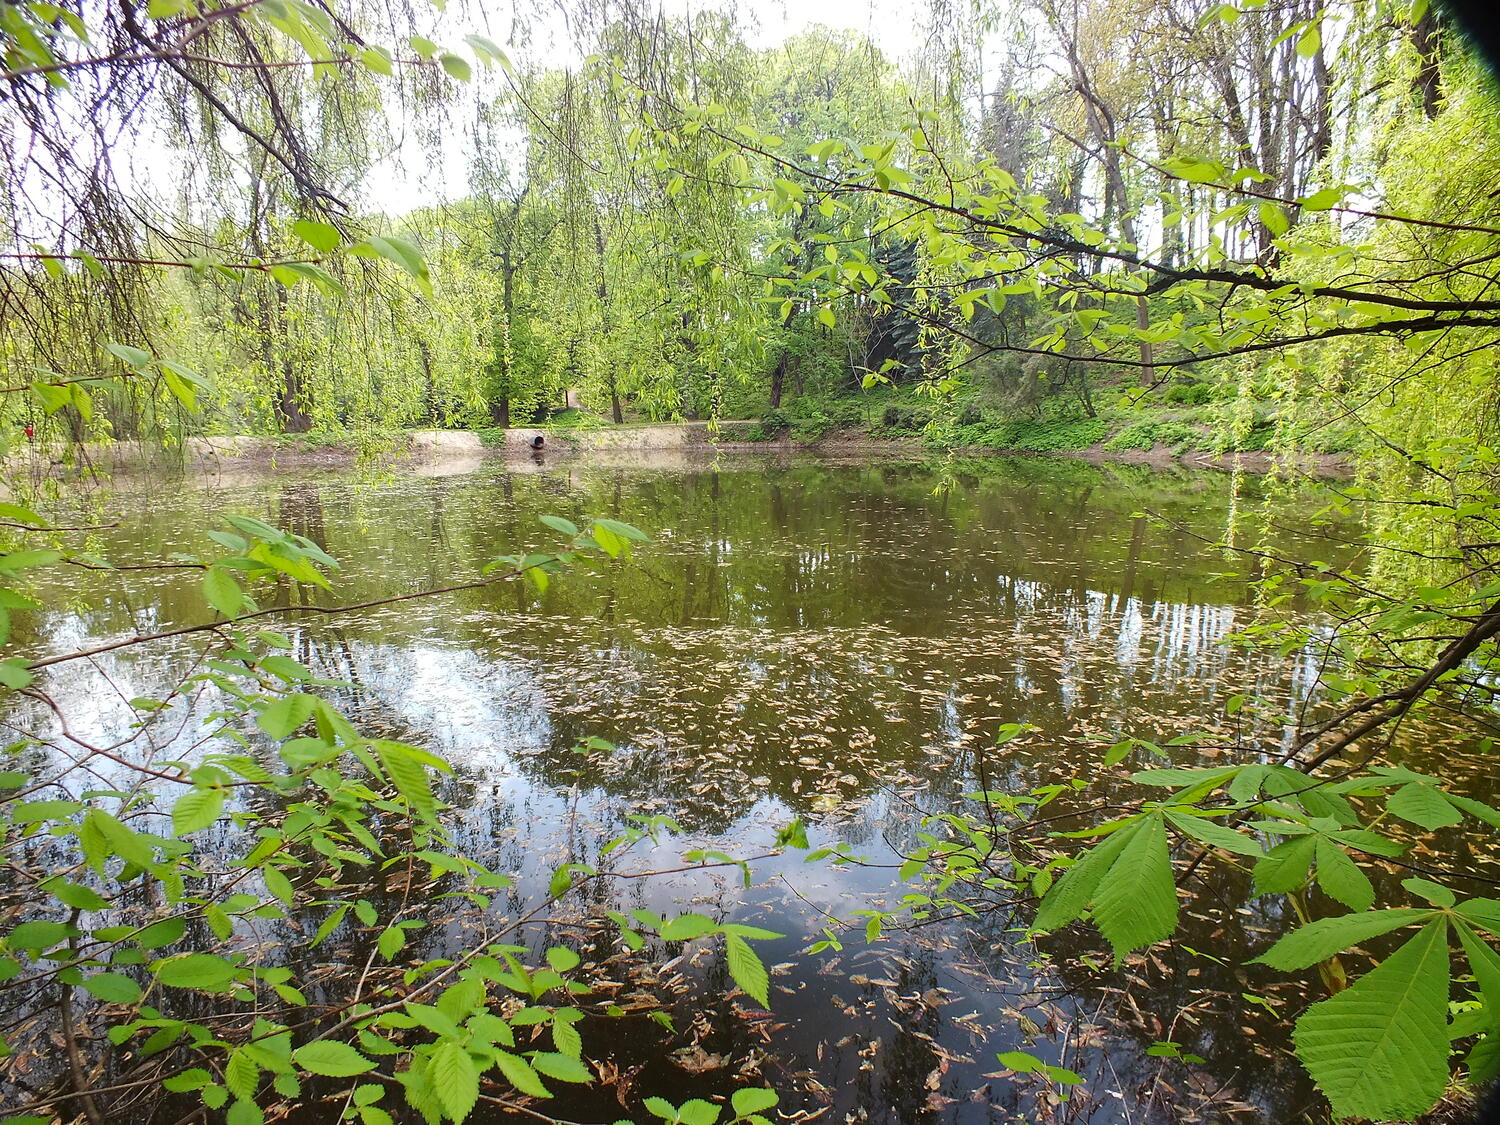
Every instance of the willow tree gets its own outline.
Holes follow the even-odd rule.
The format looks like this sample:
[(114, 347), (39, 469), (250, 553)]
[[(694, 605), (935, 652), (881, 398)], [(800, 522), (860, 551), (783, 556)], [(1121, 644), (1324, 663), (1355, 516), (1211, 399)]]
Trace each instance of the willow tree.
[[(720, 377), (736, 377), (747, 367), (739, 359), (755, 346), (754, 284), (740, 271), (703, 266), (706, 259), (743, 261), (752, 229), (732, 190), (665, 173), (641, 157), (641, 101), (596, 62), (574, 70), (518, 75), (490, 111), (496, 124), (522, 130), (519, 150), (506, 156), (505, 141), (492, 127), (479, 155), (472, 185), (492, 216), (490, 245), (502, 277), (493, 372), (498, 419), (509, 420), (508, 400), (519, 388), (577, 386), (619, 422), (628, 402), (654, 418), (712, 413)], [(591, 34), (600, 50), (627, 59), (633, 73), (673, 86), (690, 80), (711, 103), (740, 107), (748, 96), (748, 55), (728, 21), (675, 22), (628, 10), (600, 21)]]
[[(282, 426), (307, 428), (309, 392), (301, 364), (291, 358), (289, 288), (306, 283), (335, 298), (345, 292), (333, 251), (358, 241), (358, 191), (383, 129), (384, 98), (400, 98), (413, 107), (440, 96), (448, 73), (471, 65), (417, 35), (399, 49), (374, 45), (371, 26), (394, 38), (412, 37), (422, 13), (406, 8), (338, 11), (301, 3), (240, 8), (167, 3), (140, 8), (130, 3), (79, 16), (44, 4), (15, 7), (6, 28), (5, 96), (17, 121), (38, 143), (5, 147), (3, 169), (10, 250), (1, 269), (9, 351), (19, 359), (42, 361), (64, 383), (85, 374), (108, 382), (64, 389), (98, 398), (97, 426), (134, 433), (155, 399), (151, 391), (176, 392), (183, 377), (156, 368), (149, 376), (98, 350), (98, 340), (118, 339), (151, 351), (172, 338), (173, 325), (153, 312), (183, 294), (163, 295), (161, 269), (174, 267), (222, 290), (208, 301), (254, 331), (259, 376)], [(391, 245), (373, 242), (359, 250), (405, 264)], [(153, 153), (149, 161), (121, 163), (126, 144)], [(48, 414), (69, 418), (72, 405)], [(198, 392), (177, 396), (198, 405)]]
[(613, 130), (600, 162), (614, 173), (606, 178), (598, 245), (607, 247), (608, 284), (618, 308), (614, 323), (626, 332), (606, 362), (612, 400), (623, 385), (653, 417), (696, 416), (716, 412), (724, 381), (745, 379), (759, 347), (756, 287), (742, 268), (724, 268), (725, 261), (742, 267), (757, 229), (732, 187), (702, 175), (682, 175), (681, 168), (705, 169), (717, 148), (688, 133), (670, 161), (651, 151), (652, 130), (642, 89), (648, 87), (677, 102), (699, 106), (708, 114), (741, 112), (750, 105), (755, 61), (730, 20), (709, 13), (674, 21), (627, 7), (598, 32), (599, 50), (608, 63), (592, 68), (589, 78), (609, 119), (629, 122), (629, 128)]
[[(775, 180), (765, 200), (764, 238), (756, 269), (769, 280), (767, 297), (776, 299), (768, 406), (779, 408), (790, 376), (800, 384), (803, 363), (835, 369), (856, 381), (880, 348), (878, 337), (891, 335), (888, 319), (855, 295), (836, 304), (842, 318), (823, 306), (830, 288), (822, 283), (837, 259), (857, 263), (886, 259), (901, 250), (878, 232), (881, 208), (874, 197), (853, 208), (828, 201), (816, 206), (809, 195), (817, 185), (794, 171)], [(864, 36), (813, 29), (764, 54), (753, 122), (762, 135), (777, 138), (777, 147), (801, 154), (833, 137), (860, 138), (870, 145), (899, 145), (913, 93), (900, 79), (893, 64)], [(810, 284), (787, 284), (788, 278), (809, 278)]]
[[(534, 94), (534, 78), (517, 74), (513, 93), (480, 105), (470, 163), (469, 182), (474, 220), (464, 250), (478, 268), (487, 269), (498, 280), (497, 298), (488, 305), (490, 353), (485, 362), (485, 396), (491, 420), (500, 427), (510, 426), (513, 400), (521, 399), (533, 408), (539, 395), (538, 351), (531, 327), (545, 303), (534, 281), (541, 274), (555, 220), (548, 206), (532, 193), (536, 186), (532, 165), (540, 156), (526, 128), (532, 121), (524, 108)], [(523, 137), (519, 153), (508, 151), (509, 135), (518, 133)]]

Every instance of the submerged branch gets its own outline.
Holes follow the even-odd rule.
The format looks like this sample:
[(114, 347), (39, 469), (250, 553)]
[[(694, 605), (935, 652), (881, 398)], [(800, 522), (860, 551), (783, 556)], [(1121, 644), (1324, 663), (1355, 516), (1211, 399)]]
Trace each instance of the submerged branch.
[[(484, 588), (517, 578), (532, 570), (560, 561), (560, 556), (552, 555), (534, 563), (482, 579), (361, 602), (334, 606), (303, 604), (272, 607), (241, 615), (232, 619), (137, 635), (114, 642), (28, 662), (27, 669), (34, 670), (156, 641), (221, 630), (227, 627), (271, 616), (292, 613), (308, 613), (331, 616), (468, 590)], [(195, 567), (199, 564), (181, 564)]]

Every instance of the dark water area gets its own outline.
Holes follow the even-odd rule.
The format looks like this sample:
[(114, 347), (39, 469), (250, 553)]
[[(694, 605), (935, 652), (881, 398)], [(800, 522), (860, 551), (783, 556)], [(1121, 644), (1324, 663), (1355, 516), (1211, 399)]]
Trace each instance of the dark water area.
[[(556, 539), (536, 517), (613, 516), (653, 535), (630, 560), (557, 578), (544, 593), (515, 582), (336, 617), (282, 621), (301, 662), (348, 685), (331, 693), (365, 728), (431, 748), (456, 769), (446, 789), (461, 853), (518, 878), (485, 912), (431, 888), (391, 887), (374, 874), (363, 893), (382, 913), (422, 919), (407, 954), (436, 959), (499, 931), (540, 901), (557, 865), (582, 862), (623, 876), (594, 882), (507, 940), (574, 943), (594, 966), (595, 998), (627, 1013), (584, 1022), (585, 1053), (610, 1081), (535, 1107), (569, 1121), (647, 1120), (642, 1097), (716, 1097), (748, 1083), (770, 1085), (802, 1120), (893, 1122), (1295, 1120), (1317, 1102), (1288, 1049), (1285, 1025), (1315, 988), (1245, 964), (1290, 924), (1279, 899), (1246, 900), (1247, 878), (1220, 870), (1194, 889), (1178, 939), (1113, 973), (1093, 931), (1073, 929), (1044, 942), (1045, 960), (1021, 940), (1025, 906), (895, 930), (867, 944), (855, 911), (894, 908), (909, 888), (896, 875), (923, 815), (961, 806), (976, 787), (1017, 792), (1077, 777), (1104, 779), (1058, 807), (1128, 797), (1124, 776), (1150, 759), (1101, 770), (1103, 750), (1125, 734), (1158, 740), (1211, 728), (1219, 743), (1174, 751), (1180, 762), (1228, 762), (1285, 745), (1282, 724), (1226, 714), (1227, 697), (1251, 694), (1288, 713), (1315, 706), (1316, 650), (1281, 657), (1221, 643), (1257, 618), (1248, 559), (1213, 545), (1220, 540), (1344, 565), (1328, 535), (1359, 536), (1348, 524), (1303, 539), (1291, 531), (1321, 506), (1316, 495), (1279, 498), (1267, 532), (1265, 485), (1214, 474), (1182, 476), (1044, 460), (958, 465), (742, 459), (688, 468), (613, 467), (581, 461), (443, 477), (297, 478), (116, 493), (120, 526), (92, 534), (87, 549), (121, 564), (213, 549), (204, 534), (227, 510), (311, 537), (345, 565), (325, 605), (376, 599), (469, 578), (496, 556), (545, 548)], [(45, 655), (207, 619), (194, 572), (87, 574), (68, 593), (78, 610), (38, 616), (21, 645)], [(58, 666), (46, 681), (84, 739), (119, 737), (133, 718), (128, 699), (166, 689), (202, 651), (186, 640)], [(716, 942), (623, 948), (604, 911), (699, 912), (784, 933), (756, 947), (773, 972), (769, 1013), (734, 988)], [(285, 961), (309, 982), (309, 1003), (335, 1002), (369, 956), (375, 931), (347, 921), (316, 949), (307, 945), (322, 916), (316, 910), (277, 927)], [(735, 867), (676, 871), (691, 848), (761, 857), (796, 816), (814, 845), (839, 842), (863, 860), (839, 869), (792, 849), (750, 863), (748, 887)], [(1413, 767), (1467, 750), (1461, 731), (1409, 728), (1399, 751)], [(1000, 1067), (996, 1052), (1024, 1050), (1084, 1077), (1071, 1091)], [(672, 817), (681, 833), (606, 856), (601, 851), (636, 816)], [(1037, 729), (998, 748), (997, 731), (1015, 722)], [(329, 1107), (311, 1099), (296, 1120), (332, 1120)], [(1146, 1053), (1165, 1040), (1202, 1063)], [(511, 1120), (507, 1110), (482, 1104), (473, 1120)], [(843, 949), (805, 952), (831, 929)], [(593, 736), (616, 748), (577, 752)], [(45, 717), (11, 715), (12, 731)]]

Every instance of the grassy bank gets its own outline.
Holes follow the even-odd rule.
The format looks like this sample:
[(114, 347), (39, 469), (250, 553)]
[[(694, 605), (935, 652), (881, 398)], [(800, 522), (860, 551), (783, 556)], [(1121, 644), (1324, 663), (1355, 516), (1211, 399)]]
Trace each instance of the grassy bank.
[(1174, 386), (1166, 393), (1149, 393), (1133, 403), (1122, 398), (1107, 404), (1049, 400), (1030, 410), (1005, 409), (974, 399), (942, 403), (901, 388), (842, 398), (803, 397), (785, 401), (780, 409), (765, 411), (745, 435), (749, 441), (816, 443), (837, 435), (873, 438), (919, 438), (931, 446), (1024, 453), (1099, 453), (1174, 456), (1197, 453), (1214, 457), (1239, 452), (1309, 455), (1358, 455), (1364, 436), (1350, 425), (1280, 425), (1275, 405), (1215, 398), (1206, 386)]

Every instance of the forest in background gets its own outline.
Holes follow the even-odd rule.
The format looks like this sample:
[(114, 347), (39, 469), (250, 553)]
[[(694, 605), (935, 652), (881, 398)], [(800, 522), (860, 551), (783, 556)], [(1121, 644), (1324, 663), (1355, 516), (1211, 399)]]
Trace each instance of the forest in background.
[[(1353, 453), (1356, 479), (1328, 487), (1326, 520), (1362, 519), (1361, 557), (1347, 568), (1285, 555), (1226, 530), (1226, 547), (1258, 584), (1257, 619), (1234, 639), (1285, 656), (1315, 651), (1322, 699), (1317, 714), (1263, 715), (1233, 764), (1159, 765), (1164, 747), (1135, 737), (1099, 750), (1103, 770), (1134, 766), (1132, 797), (1060, 837), (1040, 811), (1063, 790), (979, 790), (929, 822), (900, 872), (914, 887), (902, 907), (842, 921), (876, 941), (885, 927), (1019, 903), (1043, 958), (1052, 934), (1087, 919), (1120, 963), (1172, 937), (1199, 868), (1251, 871), (1249, 895), (1276, 902), (1297, 924), (1258, 959), (1320, 990), (1294, 1023), (1296, 1055), (1339, 1118), (1414, 1119), (1500, 1070), (1500, 904), (1454, 856), (1491, 854), (1500, 813), (1467, 792), (1472, 778), (1419, 774), (1385, 760), (1395, 730), (1423, 714), (1456, 715), (1492, 754), (1495, 637), (1500, 634), (1500, 507), (1494, 490), (1500, 154), (1494, 80), (1439, 11), (1416, 3), (1033, 3), (927, 10), (922, 55), (895, 63), (852, 33), (808, 30), (777, 49), (751, 49), (732, 11), (676, 18), (634, 5), (570, 5), (573, 65), (529, 64), (524, 37), (446, 36), (441, 12), (291, 0), (154, 0), (101, 9), (34, 0), (0, 7), (3, 432), (12, 449), (38, 441), (67, 461), (94, 439), (177, 444), (194, 433), (295, 432), (358, 440), (410, 426), (502, 426), (556, 407), (571, 386), (605, 419), (756, 416), (768, 435), (859, 423), (948, 445), (1216, 444)], [(554, 1082), (592, 1083), (574, 1000), (579, 951), (500, 944), (560, 899), (611, 874), (565, 863), (541, 903), (443, 964), (401, 965), (412, 904), (388, 917), (347, 880), (358, 864), (425, 866), (483, 909), (510, 878), (457, 857), (443, 817), (443, 761), (421, 747), (363, 733), (338, 710), (271, 621), (362, 610), (316, 602), (338, 565), (311, 537), (243, 516), (145, 567), (199, 571), (207, 621), (108, 642), (107, 651), (195, 637), (205, 660), (108, 747), (81, 738), (46, 689), (51, 670), (102, 650), (40, 654), (10, 619), (48, 608), (28, 593), (45, 568), (110, 568), (53, 516), (67, 492), (17, 479), (4, 515), (1, 682), (58, 721), (7, 747), (1, 996), (34, 996), (65, 1049), (60, 1085), (22, 1107), (28, 1125), (64, 1109), (102, 1123), (116, 1087), (190, 1095), (240, 1125), (296, 1102), (305, 1082), (380, 1077), (348, 1088), (343, 1116), (389, 1125), (386, 1092), (429, 1122), (466, 1119), (481, 1098), (528, 1107)], [(618, 565), (646, 533), (605, 515), (542, 520), (560, 547), (506, 556), (404, 600), (511, 582), (542, 592), (568, 568)], [(395, 137), (458, 131), (473, 159), (467, 195), (448, 204), (383, 215), (361, 201)], [(351, 997), (316, 1011), (256, 927), (298, 917), (322, 939), (352, 918), (380, 936)], [(713, 939), (744, 994), (766, 1004), (769, 975), (752, 947), (766, 932), (693, 914), (610, 919), (626, 946)], [(645, 1104), (670, 1125), (763, 1124), (776, 1092), (745, 1086), (728, 1103)], [(190, 693), (223, 701), (190, 759), (167, 758), (155, 735)], [(1066, 1088), (1077, 1075), (1028, 1055), (999, 1062)], [(84, 1005), (111, 1025), (86, 1059), (73, 1021)], [(95, 789), (78, 765), (108, 760), (130, 785)], [(671, 826), (646, 817), (617, 845), (657, 844)], [(232, 827), (243, 852), (226, 861), (205, 840)], [(135, 1043), (149, 1066), (124, 1073), (111, 1049)], [(835, 840), (810, 851), (836, 867), (857, 859)], [(808, 847), (807, 825), (785, 825), (777, 849)], [(244, 1018), (222, 1024), (192, 1006), (206, 997)], [(749, 859), (696, 852), (686, 862), (737, 867)], [(1400, 895), (1375, 890), (1375, 870), (1403, 876)]]
[[(572, 386), (600, 419), (765, 418), (764, 432), (809, 438), (849, 425), (962, 445), (1149, 448), (1153, 443), (1346, 451), (1419, 442), (1485, 396), (1490, 354), (1453, 306), (1434, 313), (1432, 296), (1460, 301), (1485, 285), (1496, 139), (1492, 83), (1452, 30), (1422, 4), (1063, 4), (1050, 0), (966, 13), (934, 8), (925, 52), (898, 64), (857, 33), (812, 27), (775, 48), (752, 50), (732, 11), (683, 18), (627, 7), (578, 10), (576, 62), (545, 68), (477, 36), (462, 58), (417, 35), (394, 92), (377, 81), (394, 64), (362, 54), (331, 68), (284, 66), (256, 41), (227, 44), (251, 69), (216, 70), (194, 57), (156, 78), (211, 91), (153, 120), (129, 111), (141, 74), (84, 71), (101, 116), (65, 153), (15, 140), (8, 148), (7, 362), (42, 385), (89, 376), (88, 403), (12, 399), (12, 420), (50, 437), (314, 431), (331, 436), (415, 426), (480, 428), (546, 420)], [(469, 192), (445, 204), (385, 215), (360, 207), (364, 177), (400, 134), (439, 130), (438, 119), (462, 128)], [(1042, 254), (1006, 252), (930, 202), (967, 204), (966, 195), (1014, 204), (1055, 237)], [(344, 233), (384, 236), (423, 264), (396, 274), (334, 252)], [(1230, 266), (1287, 287), (1336, 280), (1350, 295), (1315, 304), (1237, 288)], [(163, 370), (144, 380), (96, 342), (103, 336), (141, 345), (204, 382)], [(114, 183), (112, 145), (133, 131), (152, 139), (148, 173)], [(1367, 313), (1359, 283), (1393, 286), (1416, 296)], [(72, 104), (50, 102), (40, 86), (37, 121), (67, 135)], [(248, 138), (298, 136), (282, 163)], [(1368, 410), (1398, 386), (1401, 408), (1376, 421)], [(166, 273), (140, 263), (190, 262)], [(1136, 255), (1154, 268), (1118, 270)]]

